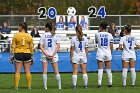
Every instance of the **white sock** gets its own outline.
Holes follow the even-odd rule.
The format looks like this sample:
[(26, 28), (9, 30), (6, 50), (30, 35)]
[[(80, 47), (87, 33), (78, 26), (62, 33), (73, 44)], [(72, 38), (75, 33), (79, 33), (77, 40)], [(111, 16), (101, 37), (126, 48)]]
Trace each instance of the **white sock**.
[(61, 88), (61, 78), (59, 73), (58, 75), (57, 73), (56, 78), (58, 82), (58, 86), (60, 90)]
[(42, 76), (44, 87), (46, 90), (47, 88), (47, 76), (48, 75), (44, 74)]
[(88, 84), (88, 75), (87, 74), (83, 74), (84, 86), (87, 86)]
[(109, 85), (112, 85), (112, 76), (111, 69), (106, 69), (107, 74), (109, 82)]
[(77, 82), (77, 75), (72, 75), (72, 80), (73, 86), (76, 86)]
[(126, 86), (127, 73), (128, 69), (127, 68), (123, 68), (122, 77), (123, 81), (123, 85)]
[(98, 69), (98, 85), (101, 85), (102, 81), (102, 79), (103, 69)]
[(132, 81), (132, 85), (135, 85), (136, 75), (135, 68), (131, 68), (131, 73)]

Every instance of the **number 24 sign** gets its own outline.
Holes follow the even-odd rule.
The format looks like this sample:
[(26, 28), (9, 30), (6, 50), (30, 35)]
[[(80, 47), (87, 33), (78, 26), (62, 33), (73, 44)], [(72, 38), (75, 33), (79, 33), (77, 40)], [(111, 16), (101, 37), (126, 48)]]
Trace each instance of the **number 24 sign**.
[(106, 14), (105, 7), (103, 6), (100, 7), (98, 11), (97, 10), (95, 6), (91, 6), (88, 8), (89, 16), (89, 17), (94, 18), (98, 17), (96, 16), (101, 16), (101, 18), (105, 18)]

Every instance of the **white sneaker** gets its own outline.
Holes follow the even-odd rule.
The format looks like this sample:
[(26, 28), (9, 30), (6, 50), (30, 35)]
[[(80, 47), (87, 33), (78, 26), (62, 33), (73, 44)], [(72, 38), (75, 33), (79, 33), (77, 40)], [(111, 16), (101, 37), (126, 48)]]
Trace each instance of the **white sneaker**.
[(59, 84), (58, 87), (58, 89), (62, 89), (61, 84)]
[(47, 90), (47, 87), (44, 87), (45, 90)]
[(18, 90), (18, 87), (15, 87), (15, 90)]
[(62, 89), (60, 86), (58, 89)]
[(29, 90), (31, 90), (31, 87), (28, 87)]

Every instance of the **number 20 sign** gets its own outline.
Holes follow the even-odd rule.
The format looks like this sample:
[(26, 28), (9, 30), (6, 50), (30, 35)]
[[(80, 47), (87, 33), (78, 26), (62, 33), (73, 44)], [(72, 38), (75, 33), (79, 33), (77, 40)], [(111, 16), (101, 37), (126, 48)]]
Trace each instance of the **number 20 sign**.
[(101, 18), (105, 18), (106, 14), (105, 7), (103, 6), (100, 7), (98, 11), (97, 10), (95, 6), (92, 6), (88, 8), (89, 16), (89, 17), (94, 18), (98, 17), (96, 16), (101, 16)]
[[(50, 7), (47, 12), (47, 9), (44, 7), (39, 7), (38, 10), (39, 15), (38, 18), (41, 19), (47, 19), (47, 16), (51, 19), (54, 19), (56, 17), (57, 13), (56, 9), (54, 7)], [(49, 15), (47, 15), (47, 14), (48, 14)]]

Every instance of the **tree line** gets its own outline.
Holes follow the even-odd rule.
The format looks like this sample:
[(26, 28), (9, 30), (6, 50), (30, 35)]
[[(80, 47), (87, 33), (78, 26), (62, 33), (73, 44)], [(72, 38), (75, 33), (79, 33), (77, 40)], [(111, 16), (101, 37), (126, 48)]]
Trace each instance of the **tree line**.
[(48, 9), (50, 7), (55, 7), (57, 9), (57, 13), (60, 15), (64, 15), (67, 14), (67, 8), (71, 6), (75, 7), (77, 11), (77, 14), (82, 15), (87, 15), (88, 13), (87, 11), (89, 6), (95, 6), (98, 10), (100, 6), (105, 6), (107, 14), (113, 15), (120, 14), (130, 14), (136, 10), (135, 4), (135, 0), (1, 0), (0, 7), (0, 15), (34, 15), (38, 14), (37, 11), (39, 7), (46, 7)]

